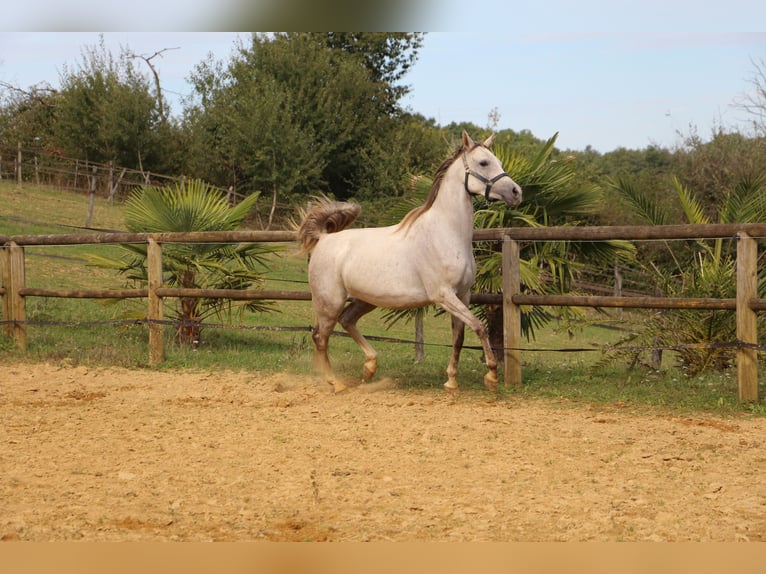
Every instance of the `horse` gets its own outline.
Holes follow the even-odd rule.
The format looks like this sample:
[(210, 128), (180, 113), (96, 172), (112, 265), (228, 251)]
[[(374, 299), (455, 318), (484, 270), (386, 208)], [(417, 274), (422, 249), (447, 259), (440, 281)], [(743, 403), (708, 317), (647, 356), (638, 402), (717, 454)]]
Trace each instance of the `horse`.
[(450, 391), (458, 388), (457, 373), (466, 324), (476, 333), (481, 342), (487, 369), (483, 384), (492, 392), (498, 390), (497, 361), (490, 344), (486, 326), (469, 310), (470, 289), (475, 280), (476, 268), (472, 247), (473, 223), (473, 196), (483, 195), (487, 200), (500, 200), (510, 207), (521, 202), (522, 189), (503, 169), (502, 163), (490, 150), (494, 135), (478, 144), (463, 130), (461, 145), (438, 168), (425, 203), (409, 212), (397, 225), (373, 228), (348, 228), (360, 213), (360, 205), (320, 198), (314, 206), (302, 213), (303, 219), (297, 227), (297, 239), (302, 251), (309, 255), (308, 276), (316, 322), (312, 335), (314, 347), (314, 366), (339, 393), (347, 387), (333, 375), (328, 355), (329, 337), (338, 321), (365, 354), (363, 381), (370, 381), (377, 369), (377, 353), (357, 328), (357, 320), (377, 307), (400, 310), (435, 304), (451, 314), (452, 336), (452, 353), (446, 370), (447, 380), (443, 386)]

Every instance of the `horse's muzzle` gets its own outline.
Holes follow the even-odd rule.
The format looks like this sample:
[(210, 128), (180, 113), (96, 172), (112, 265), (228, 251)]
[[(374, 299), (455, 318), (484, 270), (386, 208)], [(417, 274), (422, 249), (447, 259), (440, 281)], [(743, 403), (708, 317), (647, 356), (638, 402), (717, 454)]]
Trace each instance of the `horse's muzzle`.
[(495, 197), (490, 197), (493, 199), (498, 199), (502, 201), (509, 207), (513, 207), (519, 204), (522, 199), (522, 188), (514, 181), (509, 177), (498, 181), (492, 188), (489, 195)]

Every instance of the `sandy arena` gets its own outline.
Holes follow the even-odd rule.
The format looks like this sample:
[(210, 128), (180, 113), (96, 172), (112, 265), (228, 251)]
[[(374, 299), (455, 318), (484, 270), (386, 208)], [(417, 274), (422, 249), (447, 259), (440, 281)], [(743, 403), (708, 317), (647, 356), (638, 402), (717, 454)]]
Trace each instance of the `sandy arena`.
[(363, 385), (338, 396), (310, 377), (240, 372), (174, 372), (70, 367), (45, 364), (3, 364), (0, 379), (0, 538), (7, 541), (134, 540), (231, 541), (766, 541), (766, 419), (751, 418), (722, 419), (709, 415), (679, 415), (615, 407), (595, 407), (513, 397), (497, 400), (487, 392), (401, 391), (392, 381)]

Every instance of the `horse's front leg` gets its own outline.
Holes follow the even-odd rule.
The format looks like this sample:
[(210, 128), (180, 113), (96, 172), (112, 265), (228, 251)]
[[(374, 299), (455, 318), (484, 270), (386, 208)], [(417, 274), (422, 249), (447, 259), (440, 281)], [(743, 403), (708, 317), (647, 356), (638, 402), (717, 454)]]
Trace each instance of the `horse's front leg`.
[[(455, 347), (459, 336), (456, 332), (454, 320), (458, 320), (469, 326), (477, 335), (481, 342), (485, 357), (485, 363), (488, 371), (484, 378), (485, 386), (492, 391), (496, 391), (498, 386), (497, 361), (491, 346), (487, 329), (481, 321), (474, 315), (463, 301), (452, 291), (445, 291), (437, 303), (453, 316), (453, 353), (447, 370), (448, 380), (444, 387), (451, 389), (457, 388), (456, 373), (460, 349)], [(460, 346), (462, 349), (462, 331), (460, 335)], [(455, 372), (450, 373), (453, 367)]]
[(464, 340), (465, 324), (461, 319), (453, 315), (451, 316), (452, 332), (452, 352), (446, 373), (448, 378), (447, 382), (444, 384), (445, 388), (454, 390), (458, 388), (457, 378), (457, 374), (460, 356)]

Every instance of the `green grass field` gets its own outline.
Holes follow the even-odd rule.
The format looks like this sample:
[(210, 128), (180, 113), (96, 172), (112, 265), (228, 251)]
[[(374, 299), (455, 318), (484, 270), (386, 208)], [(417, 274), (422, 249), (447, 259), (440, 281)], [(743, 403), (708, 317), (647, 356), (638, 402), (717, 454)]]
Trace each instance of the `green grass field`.
[[(704, 411), (729, 414), (743, 413), (766, 414), (766, 403), (744, 406), (737, 402), (736, 372), (710, 373), (690, 379), (674, 368), (672, 354), (666, 353), (661, 371), (604, 363), (600, 348), (621, 338), (620, 331), (597, 324), (602, 317), (592, 311), (574, 330), (554, 321), (523, 346), (523, 388), (501, 388), (499, 396), (518, 395), (568, 402)], [(129, 310), (144, 311), (146, 301), (136, 300), (106, 303), (98, 300), (29, 297), (27, 301), (28, 351), (22, 355), (7, 338), (0, 338), (0, 360), (7, 362), (22, 360), (148, 368), (148, 333), (144, 325), (116, 325)], [(310, 302), (278, 301), (271, 313), (237, 313), (210, 320), (198, 349), (181, 348), (174, 340), (169, 326), (166, 333), (166, 361), (159, 369), (241, 369), (311, 373), (312, 346), (309, 328), (313, 321)], [(52, 189), (19, 188), (14, 184), (0, 182), (0, 235), (79, 233), (87, 218), (88, 197)], [(404, 388), (441, 392), (451, 339), (448, 316), (429, 314), (425, 322), (426, 358), (415, 364), (413, 343), (373, 342), (380, 354), (378, 376), (393, 378)], [(27, 286), (63, 289), (124, 287), (124, 279), (113, 272), (87, 265), (87, 253), (114, 253), (115, 246), (26, 247)], [(271, 261), (264, 289), (306, 290), (306, 260), (290, 245), (284, 245)], [(329, 353), (337, 372), (343, 377), (361, 376), (362, 354), (349, 337), (333, 336)], [(483, 356), (479, 350), (464, 349), (459, 376), (462, 388), (483, 393)], [(378, 310), (359, 321), (365, 335), (413, 341), (414, 325), (402, 322), (387, 330)], [(105, 229), (123, 229), (121, 206), (97, 199), (91, 227)], [(479, 343), (473, 332), (467, 332), (466, 346), (475, 346)], [(640, 314), (626, 314), (625, 324), (642, 320)], [(591, 349), (586, 351), (564, 352), (570, 348)]]

